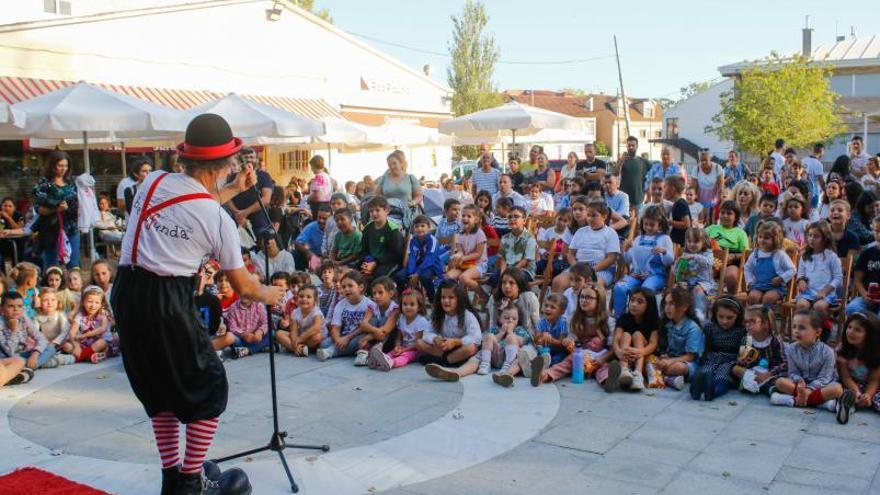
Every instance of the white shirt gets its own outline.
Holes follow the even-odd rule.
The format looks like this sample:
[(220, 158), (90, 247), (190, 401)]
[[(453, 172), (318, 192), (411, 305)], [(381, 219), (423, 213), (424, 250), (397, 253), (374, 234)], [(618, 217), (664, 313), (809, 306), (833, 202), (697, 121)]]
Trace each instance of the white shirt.
[(514, 206), (526, 207), (526, 198), (518, 192), (514, 191), (510, 191), (510, 194), (504, 195), (500, 190), (492, 195), (492, 203), (493, 207), (497, 205), (498, 199), (502, 197), (509, 198), (512, 202)]
[[(142, 227), (139, 242), (137, 265), (160, 276), (193, 276), (209, 257), (219, 261), (222, 270), (232, 270), (244, 267), (239, 238), (235, 223), (216, 200), (196, 199), (170, 206), (148, 217)], [(186, 194), (208, 192), (199, 182), (185, 174), (168, 174), (155, 190), (149, 206), (154, 206), (178, 196)], [(132, 249), (137, 222), (147, 193), (154, 180), (166, 172), (156, 171), (148, 176), (134, 198), (129, 226), (123, 239), (120, 265), (131, 265)]]
[(785, 165), (785, 159), (783, 155), (777, 151), (773, 151), (770, 156), (774, 161), (774, 172), (777, 177), (781, 176), (782, 171)]
[(596, 231), (588, 225), (581, 228), (574, 235), (569, 246), (572, 249), (576, 251), (576, 262), (586, 262), (592, 266), (603, 260), (609, 253), (620, 253), (620, 245), (619, 238), (616, 232), (607, 225)]
[(118, 184), (116, 192), (116, 196), (117, 200), (124, 200), (124, 196), (125, 190), (135, 185), (136, 181), (129, 176), (125, 176)]
[[(555, 241), (553, 240), (561, 239), (566, 245), (570, 244), (572, 237), (573, 237), (568, 228), (565, 228), (562, 233), (558, 233), (553, 226), (553, 228), (539, 228), (537, 238), (537, 242)], [(546, 249), (540, 248), (541, 255), (544, 255), (547, 251)]]
[(412, 322), (408, 322), (406, 316), (401, 315), (398, 319), (397, 326), (401, 334), (401, 340), (400, 344), (402, 348), (405, 348), (414, 346), (418, 338), (418, 334), (420, 333), (424, 334), (431, 331), (431, 324), (423, 315), (417, 315)]
[(814, 184), (819, 185), (818, 178), (825, 176), (824, 175), (824, 167), (821, 161), (817, 158), (811, 155), (806, 157), (802, 160), (808, 179)]
[(263, 273), (265, 266), (265, 260), (262, 252), (255, 253), (252, 257), (253, 264), (261, 278), (267, 278), (277, 272), (293, 273), (296, 270), (293, 255), (288, 251), (279, 249), (279, 253), (274, 257), (269, 257), (269, 275)]
[(870, 155), (864, 150), (857, 155), (851, 155), (851, 170), (852, 174), (858, 177), (865, 173), (865, 171)]

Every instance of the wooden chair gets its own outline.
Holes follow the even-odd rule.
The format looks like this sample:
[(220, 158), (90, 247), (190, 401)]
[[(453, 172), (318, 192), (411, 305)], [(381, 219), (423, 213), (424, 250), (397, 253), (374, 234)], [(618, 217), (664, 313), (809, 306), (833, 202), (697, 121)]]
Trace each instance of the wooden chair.
[(751, 254), (752, 250), (750, 249), (743, 250), (737, 283), (734, 296), (745, 306), (748, 300), (748, 293), (746, 290), (744, 278), (744, 269), (746, 262)]
[[(843, 275), (841, 295), (836, 304), (829, 306), (828, 312), (828, 316), (837, 322), (838, 334), (842, 331), (846, 316), (845, 313), (845, 307), (851, 292), (851, 284), (852, 272), (854, 261), (854, 257), (851, 252), (846, 258), (840, 258), (841, 266)], [(795, 298), (799, 290), (796, 283), (790, 292), (790, 298), (783, 306), (783, 311), (786, 317), (782, 322), (782, 329), (785, 333), (785, 340), (791, 341), (791, 330), (788, 324), (796, 307)]]
[(536, 274), (535, 278), (528, 284), (533, 288), (537, 286), (538, 290), (539, 301), (542, 305), (547, 292), (547, 286), (551, 283), (554, 276), (553, 264), (556, 258), (564, 254), (555, 250), (556, 245), (555, 241), (542, 241), (538, 243), (539, 249), (544, 249), (548, 252), (547, 263), (544, 272), (540, 274)]
[(721, 295), (725, 293), (724, 275), (727, 267), (730, 254), (728, 248), (722, 248), (720, 249), (713, 249), (713, 254), (714, 264), (713, 269), (718, 271), (717, 276), (713, 270), (713, 274), (717, 278), (716, 280), (717, 288), (717, 294)]

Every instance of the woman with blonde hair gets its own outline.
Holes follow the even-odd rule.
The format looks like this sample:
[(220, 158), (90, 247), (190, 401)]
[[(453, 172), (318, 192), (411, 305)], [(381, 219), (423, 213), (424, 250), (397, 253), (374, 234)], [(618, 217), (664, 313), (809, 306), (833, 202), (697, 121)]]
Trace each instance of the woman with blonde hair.
[(750, 182), (744, 181), (740, 181), (729, 191), (727, 200), (735, 201), (740, 211), (739, 227), (744, 228), (750, 217), (758, 211), (759, 200), (761, 195), (761, 191), (759, 187)]

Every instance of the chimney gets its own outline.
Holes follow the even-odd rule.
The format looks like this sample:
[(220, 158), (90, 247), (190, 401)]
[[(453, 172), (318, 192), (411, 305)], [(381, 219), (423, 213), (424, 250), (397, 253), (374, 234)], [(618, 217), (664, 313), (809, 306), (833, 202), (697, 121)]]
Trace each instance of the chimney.
[(590, 113), (594, 111), (594, 99), (592, 95), (591, 94), (588, 98), (587, 103), (587, 109)]
[(812, 29), (810, 26), (810, 19), (808, 14), (805, 20), (805, 26), (802, 31), (802, 55), (807, 58), (811, 57), (811, 47)]
[(425, 64), (423, 67), (423, 71), (424, 75), (430, 77), (432, 68), (430, 64)]

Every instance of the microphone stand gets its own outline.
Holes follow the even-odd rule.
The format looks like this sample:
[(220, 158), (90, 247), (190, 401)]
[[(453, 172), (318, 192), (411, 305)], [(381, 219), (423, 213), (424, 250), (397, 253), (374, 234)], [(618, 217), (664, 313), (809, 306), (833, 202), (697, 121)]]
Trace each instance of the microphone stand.
[[(289, 481), (292, 492), (297, 494), (299, 490), (284, 454), (284, 450), (288, 448), (329, 451), (329, 445), (314, 445), (292, 444), (286, 444), (287, 432), (280, 430), (277, 399), (275, 356), (275, 326), (272, 320), (272, 305), (266, 304), (267, 322), (269, 341), (270, 383), (272, 404), (273, 430), (268, 443), (263, 446), (214, 459), (213, 462), (219, 463), (267, 451), (273, 451), (277, 453)], [(268, 230), (256, 235), (261, 240), (264, 258), (264, 272), (266, 277), (270, 277), (269, 268), (269, 259), (267, 247), (269, 239), (274, 237), (278, 246), (281, 246), (267, 210), (261, 199), (260, 192), (254, 184), (253, 190), (256, 194), (257, 200), (269, 225)]]

